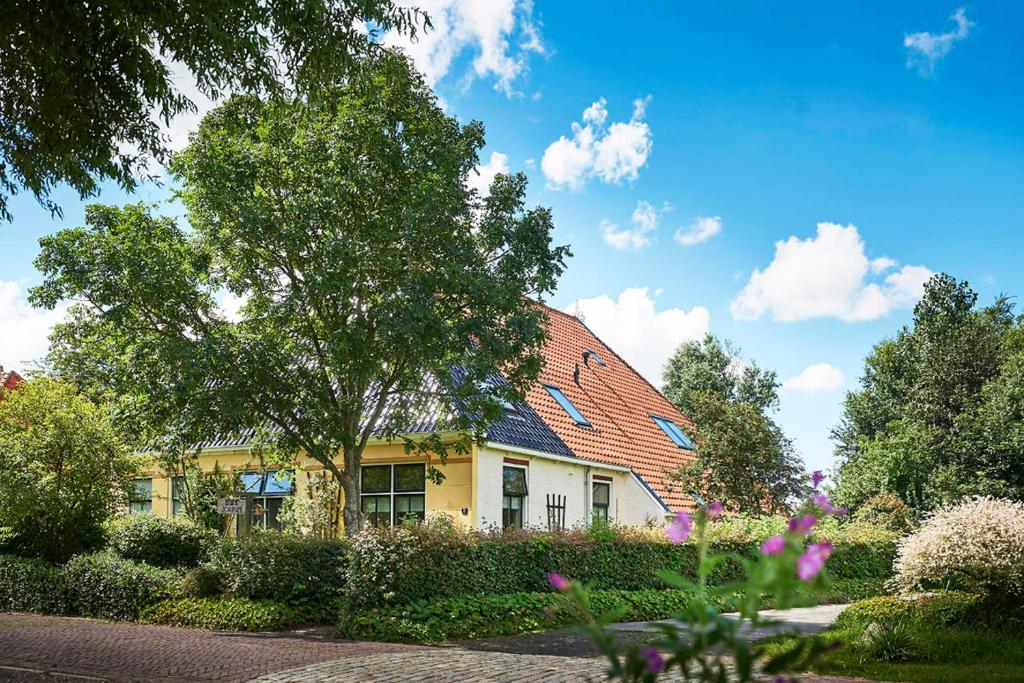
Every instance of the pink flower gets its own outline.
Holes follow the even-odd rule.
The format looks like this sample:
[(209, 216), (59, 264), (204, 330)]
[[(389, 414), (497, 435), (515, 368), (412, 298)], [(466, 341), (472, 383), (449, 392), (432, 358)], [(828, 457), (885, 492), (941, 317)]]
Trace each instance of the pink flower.
[(810, 544), (802, 555), (798, 558), (797, 567), (797, 575), (800, 580), (805, 581), (812, 579), (819, 574), (823, 567), (831, 552), (832, 548), (831, 544), (827, 543)]
[(652, 646), (641, 651), (640, 658), (645, 661), (645, 672), (655, 674), (663, 672), (665, 664), (664, 659), (658, 650)]
[(818, 520), (814, 515), (806, 515), (801, 517), (790, 519), (788, 525), (789, 532), (792, 534), (801, 536), (809, 533)]
[(846, 508), (838, 508), (832, 505), (828, 496), (823, 493), (813, 496), (813, 502), (824, 511), (827, 513), (841, 516), (846, 514)]
[(824, 474), (819, 470), (817, 470), (812, 473), (811, 478), (813, 487), (817, 489), (820, 484), (825, 478)]
[(761, 552), (766, 555), (778, 555), (784, 550), (785, 544), (785, 538), (781, 535), (776, 535), (767, 539), (761, 546)]
[(717, 501), (714, 501), (709, 504), (707, 508), (708, 515), (711, 520), (717, 520), (722, 517), (724, 507), (722, 503)]
[(550, 572), (547, 576), (550, 585), (557, 590), (562, 592), (566, 592), (570, 590), (571, 586), (568, 580), (567, 580), (561, 575), (555, 572)]
[(680, 510), (674, 521), (669, 524), (666, 528), (666, 535), (670, 541), (677, 544), (684, 543), (689, 537), (692, 530), (692, 519), (688, 512)]

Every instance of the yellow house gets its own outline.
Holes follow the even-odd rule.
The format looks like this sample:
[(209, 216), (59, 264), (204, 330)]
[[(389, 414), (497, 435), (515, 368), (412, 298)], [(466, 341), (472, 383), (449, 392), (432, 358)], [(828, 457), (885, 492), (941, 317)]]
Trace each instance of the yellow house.
[[(551, 309), (544, 351), (546, 364), (537, 385), (528, 392), (524, 403), (506, 406), (505, 416), (488, 429), (485, 443), (439, 467), (445, 476), (439, 485), (429, 481), (423, 459), (405, 454), (401, 443), (371, 442), (363, 453), (361, 509), (371, 524), (394, 524), (408, 517), (422, 519), (433, 513), (445, 513), (459, 524), (478, 529), (497, 527), (567, 527), (590, 524), (595, 518), (630, 525), (662, 521), (694, 503), (690, 497), (673, 485), (672, 473), (693, 456), (695, 447), (686, 432), (694, 430), (693, 423), (575, 317)], [(254, 431), (234, 439), (202, 443), (200, 465), (205, 471), (219, 467), (240, 473), (250, 506), (251, 524), (278, 526), (277, 515), (285, 497), (306, 494), (306, 481), (322, 466), (301, 457), (293, 464), (295, 486), (274, 474), (261, 473), (251, 450)], [(130, 509), (169, 517), (182, 512), (174, 482), (155, 469), (138, 478)], [(440, 422), (429, 415), (421, 417), (409, 436), (432, 434)]]

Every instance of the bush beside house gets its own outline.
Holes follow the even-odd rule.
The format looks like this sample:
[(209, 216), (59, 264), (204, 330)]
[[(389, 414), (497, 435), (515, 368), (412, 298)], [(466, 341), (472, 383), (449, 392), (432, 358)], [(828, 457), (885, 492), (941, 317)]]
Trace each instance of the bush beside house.
[[(547, 573), (552, 571), (575, 578), (597, 590), (658, 590), (666, 587), (656, 574), (663, 569), (672, 569), (690, 578), (696, 578), (697, 559), (695, 546), (668, 544), (660, 530), (614, 529), (599, 533), (579, 530), (556, 533), (479, 533), (427, 527), (370, 530), (353, 541), (345, 599), (349, 609), (363, 609), (478, 594), (499, 594), (548, 592)], [(833, 578), (852, 581), (878, 582), (889, 577), (895, 552), (895, 533), (870, 534), (860, 527), (849, 535), (839, 527), (827, 530), (834, 549), (829, 565)], [(734, 533), (715, 540), (715, 550), (752, 558), (758, 551), (764, 537), (743, 538)], [(721, 584), (738, 578), (742, 567), (737, 560), (719, 565), (712, 579)]]

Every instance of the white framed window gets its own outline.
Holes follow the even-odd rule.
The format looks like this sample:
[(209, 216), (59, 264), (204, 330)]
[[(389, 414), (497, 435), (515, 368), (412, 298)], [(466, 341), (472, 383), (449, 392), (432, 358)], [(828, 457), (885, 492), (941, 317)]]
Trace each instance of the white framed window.
[(523, 528), (525, 519), (526, 501), (528, 494), (527, 468), (521, 466), (505, 465), (503, 469), (503, 481), (502, 518), (503, 528)]
[(171, 513), (173, 517), (179, 516), (185, 514), (184, 499), (184, 477), (180, 476), (176, 476), (171, 478)]
[(250, 527), (260, 526), (271, 529), (280, 529), (282, 525), (278, 517), (285, 499), (294, 494), (294, 473), (291, 469), (286, 471), (247, 472), (241, 473), (242, 491), (247, 494), (255, 494), (247, 511), (250, 518)]
[(407, 519), (425, 520), (426, 465), (422, 463), (404, 463), (402, 464), (364, 465), (361, 469), (361, 511), (367, 523), (374, 526), (398, 525)]
[(129, 498), (129, 512), (133, 514), (146, 513), (152, 513), (152, 478), (137, 478), (132, 480), (132, 486)]
[(610, 497), (611, 483), (606, 481), (595, 481), (592, 482), (592, 511), (591, 515), (592, 521), (600, 520), (606, 523), (610, 521), (610, 517), (609, 513), (611, 496)]

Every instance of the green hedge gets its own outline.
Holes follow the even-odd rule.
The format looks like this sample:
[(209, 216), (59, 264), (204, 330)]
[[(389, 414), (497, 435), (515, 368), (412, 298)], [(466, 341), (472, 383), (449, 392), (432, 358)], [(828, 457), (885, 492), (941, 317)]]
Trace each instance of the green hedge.
[(983, 619), (984, 600), (982, 595), (952, 591), (946, 591), (921, 596), (911, 599), (889, 596), (880, 596), (862, 600), (846, 608), (836, 620), (835, 629), (865, 628), (874, 622), (888, 627), (907, 621), (932, 626), (949, 626), (973, 623)]
[(133, 620), (137, 618), (141, 610), (166, 595), (177, 577), (176, 573), (127, 560), (110, 552), (75, 556), (61, 568), (61, 578), (68, 603), (68, 612), (76, 615), (116, 620)]
[[(454, 598), (418, 601), (404, 606), (362, 611), (342, 610), (337, 632), (340, 637), (363, 640), (428, 643), (450, 640), (511, 635), (527, 632), (569, 626), (577, 622), (577, 613), (565, 604), (563, 595), (547, 592), (519, 592), (510, 594), (486, 595), (466, 595)], [(668, 618), (684, 610), (690, 594), (675, 590), (645, 590), (641, 591), (594, 591), (590, 593), (591, 604), (597, 614), (621, 609), (619, 619), (625, 621), (642, 621)]]
[[(673, 545), (658, 531), (648, 532), (620, 529), (599, 535), (585, 532), (544, 533), (532, 532), (482, 534), (428, 528), (402, 528), (365, 531), (353, 544), (350, 560), (346, 598), (352, 610), (406, 604), (421, 600), (464, 595), (549, 591), (546, 575), (552, 571), (583, 582), (597, 590), (646, 590), (666, 587), (655, 574), (662, 569), (672, 569), (692, 579), (696, 577), (696, 547), (692, 544)], [(833, 579), (884, 579), (890, 577), (895, 548), (894, 537), (852, 541), (833, 536), (834, 551), (827, 566)], [(716, 540), (713, 550), (752, 558), (759, 553), (760, 539), (740, 540), (725, 538)], [(741, 578), (741, 565), (733, 559), (718, 566), (711, 581), (721, 583)]]
[[(222, 542), (213, 553), (209, 570), (220, 576), (224, 590), (233, 596), (257, 600), (268, 600), (289, 605), (307, 620), (328, 622), (333, 619), (338, 600), (342, 597), (346, 581), (348, 543), (343, 540), (323, 540), (309, 539), (274, 531), (257, 531), (245, 538)], [(213, 580), (207, 576), (207, 585)]]
[(122, 557), (158, 567), (192, 567), (205, 560), (216, 537), (214, 533), (180, 517), (169, 520), (150, 514), (131, 514), (112, 523), (106, 529), (108, 547)]
[(136, 618), (142, 608), (164, 597), (171, 589), (177, 577), (175, 573), (124, 559), (109, 552), (75, 556), (64, 566), (51, 565), (45, 561), (0, 555), (0, 610), (63, 614), (118, 620), (131, 620)]
[(67, 599), (62, 585), (60, 568), (43, 560), (26, 558), (10, 555), (0, 555), (0, 611), (50, 613), (59, 614), (67, 611)]
[(285, 605), (267, 600), (251, 600), (243, 598), (222, 597), (218, 598), (185, 598), (164, 600), (147, 607), (140, 612), (140, 621), (145, 623), (218, 630), (245, 631), (278, 631), (295, 625), (299, 621), (294, 610)]

